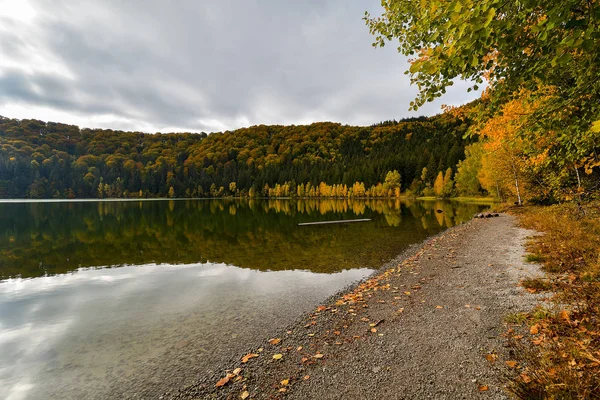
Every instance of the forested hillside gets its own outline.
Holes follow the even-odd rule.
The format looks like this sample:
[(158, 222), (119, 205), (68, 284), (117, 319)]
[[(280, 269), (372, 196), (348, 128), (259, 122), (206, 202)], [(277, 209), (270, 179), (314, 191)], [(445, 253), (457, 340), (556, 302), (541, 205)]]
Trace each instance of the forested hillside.
[(396, 195), (402, 190), (411, 189), (415, 192), (432, 191), (436, 175), (444, 174), (451, 179), (453, 169), (464, 156), (464, 148), (473, 141), (463, 138), (469, 123), (445, 113), (431, 118), (424, 117), (383, 123), (369, 127), (357, 127), (328, 122), (316, 123), (306, 126), (256, 126), (211, 135), (188, 133), (152, 134), (93, 129), (81, 129), (76, 126), (33, 120), (19, 120), (0, 117), (0, 198), (81, 198), (114, 197), (215, 197), (230, 195), (271, 196), (365, 196), (378, 197)]

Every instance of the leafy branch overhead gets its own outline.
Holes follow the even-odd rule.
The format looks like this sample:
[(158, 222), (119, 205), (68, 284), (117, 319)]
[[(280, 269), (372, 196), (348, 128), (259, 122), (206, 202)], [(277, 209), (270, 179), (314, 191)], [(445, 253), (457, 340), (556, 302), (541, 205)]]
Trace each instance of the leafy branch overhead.
[(415, 57), (408, 72), (421, 91), (413, 105), (414, 109), (442, 95), (455, 78), (467, 79), (475, 82), (474, 90), (487, 79), (496, 90), (502, 86), (503, 93), (510, 93), (524, 86), (531, 89), (541, 84), (558, 86), (575, 96), (599, 90), (598, 75), (600, 5), (599, 1), (575, 0), (558, 1), (524, 0), (515, 1), (497, 0), (434, 0), (430, 1), (394, 0), (382, 0), (384, 11), (381, 17), (372, 17), (366, 12), (365, 19), (372, 34), (376, 36), (374, 46), (382, 46), (397, 38), (399, 53)]

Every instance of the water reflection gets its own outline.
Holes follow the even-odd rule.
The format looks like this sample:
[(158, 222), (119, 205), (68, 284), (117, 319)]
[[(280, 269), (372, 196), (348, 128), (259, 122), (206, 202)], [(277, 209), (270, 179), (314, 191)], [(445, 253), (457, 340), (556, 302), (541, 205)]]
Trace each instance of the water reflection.
[[(82, 267), (135, 265), (151, 263), (179, 264), (212, 261), (261, 270), (307, 269), (316, 272), (331, 272), (360, 267), (375, 267), (396, 254), (400, 247), (466, 220), (485, 207), (461, 203), (384, 200), (316, 199), (312, 200), (201, 200), (118, 202), (0, 203), (0, 278), (15, 277), (33, 277), (70, 272)], [(358, 218), (373, 218), (372, 223), (323, 227), (298, 227), (296, 223), (323, 220)], [(365, 246), (364, 237), (370, 238), (371, 245)]]
[[(321, 200), (295, 201), (173, 200), (169, 201), (0, 203), (0, 399), (153, 398), (174, 386), (186, 386), (212, 366), (223, 364), (233, 355), (247, 350), (248, 344), (286, 325), (327, 297), (391, 259), (410, 244), (467, 219), (485, 207), (458, 203), (428, 202)], [(359, 218), (372, 218), (368, 223), (299, 227), (298, 222)]]
[[(0, 283), (0, 398), (13, 400), (55, 398), (68, 399), (91, 398), (120, 398), (125, 395), (123, 381), (140, 372), (144, 363), (159, 362), (158, 369), (167, 370), (181, 367), (175, 359), (160, 363), (161, 354), (185, 340), (188, 344), (186, 350), (194, 365), (202, 366), (204, 351), (221, 347), (231, 337), (242, 341), (246, 329), (267, 331), (268, 325), (297, 317), (304, 307), (311, 304), (309, 299), (327, 297), (351, 282), (368, 274), (369, 270), (359, 269), (331, 275), (315, 274), (303, 271), (262, 272), (219, 264), (208, 263), (177, 266), (160, 265), (131, 266), (115, 269), (85, 269), (76, 273), (29, 279), (11, 279)], [(179, 378), (183, 383), (186, 378), (184, 369)]]

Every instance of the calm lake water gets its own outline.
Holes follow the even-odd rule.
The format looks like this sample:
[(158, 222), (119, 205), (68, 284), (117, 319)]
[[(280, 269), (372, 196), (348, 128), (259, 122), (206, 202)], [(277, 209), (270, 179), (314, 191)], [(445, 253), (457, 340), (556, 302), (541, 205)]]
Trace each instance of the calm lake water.
[[(162, 201), (0, 202), (0, 399), (152, 398), (163, 392), (192, 382), (195, 378), (244, 351), (259, 338), (274, 333), (334, 293), (365, 276), (402, 252), (407, 246), (467, 219), (487, 206), (452, 202), (315, 200), (166, 200)], [(371, 222), (299, 227), (297, 223), (370, 217)]]

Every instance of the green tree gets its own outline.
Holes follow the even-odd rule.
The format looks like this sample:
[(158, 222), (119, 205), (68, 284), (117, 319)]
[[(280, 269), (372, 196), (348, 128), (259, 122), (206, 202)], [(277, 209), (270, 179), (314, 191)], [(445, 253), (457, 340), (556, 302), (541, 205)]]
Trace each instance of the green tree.
[(473, 143), (465, 148), (465, 159), (460, 161), (457, 166), (457, 172), (455, 176), (456, 189), (460, 195), (471, 196), (481, 194), (481, 186), (478, 178), (478, 174), (482, 167), (482, 161), (483, 151), (481, 143)]
[[(386, 42), (398, 39), (398, 51), (409, 56), (418, 55), (412, 61), (409, 71), (412, 81), (420, 86), (420, 93), (413, 104), (415, 108), (443, 94), (456, 78), (472, 80), (480, 85), (487, 76), (493, 85), (501, 81), (506, 94), (511, 93), (525, 85), (536, 88), (540, 80), (545, 84), (559, 86), (565, 89), (565, 100), (594, 93), (596, 98), (600, 92), (598, 52), (600, 45), (599, 25), (600, 5), (599, 1), (577, 0), (520, 0), (514, 1), (492, 0), (432, 0), (424, 1), (402, 0), (382, 0), (383, 16), (373, 18), (366, 12), (365, 20), (372, 34), (376, 36), (374, 46), (384, 46)], [(586, 100), (587, 108), (592, 108), (593, 104)]]

